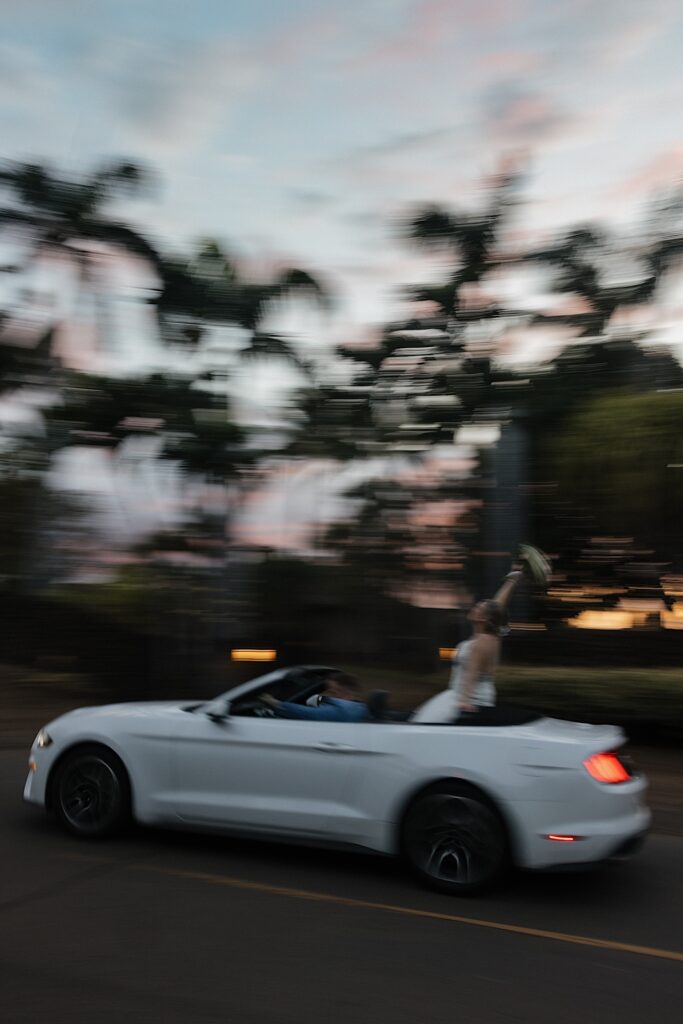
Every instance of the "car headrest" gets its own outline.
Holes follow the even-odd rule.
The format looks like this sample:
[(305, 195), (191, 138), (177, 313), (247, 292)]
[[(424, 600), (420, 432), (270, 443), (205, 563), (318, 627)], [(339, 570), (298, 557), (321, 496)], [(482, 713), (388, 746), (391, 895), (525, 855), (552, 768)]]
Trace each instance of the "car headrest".
[(366, 701), (369, 718), (373, 721), (385, 721), (387, 717), (388, 707), (389, 691), (383, 690), (375, 690), (370, 693)]

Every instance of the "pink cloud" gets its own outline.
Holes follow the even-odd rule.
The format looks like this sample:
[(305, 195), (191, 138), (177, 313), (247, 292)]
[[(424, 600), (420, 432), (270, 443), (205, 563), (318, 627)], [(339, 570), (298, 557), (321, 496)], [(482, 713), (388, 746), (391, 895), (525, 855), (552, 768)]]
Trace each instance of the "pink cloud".
[(505, 97), (498, 110), (492, 112), (487, 128), (494, 141), (507, 147), (513, 146), (518, 152), (518, 160), (522, 165), (526, 157), (526, 148), (538, 144), (543, 144), (570, 136), (585, 124), (585, 118), (565, 111), (544, 95), (534, 93)]
[(601, 58), (610, 68), (617, 68), (627, 64), (642, 54), (654, 40), (667, 30), (665, 22), (652, 12), (640, 20), (625, 25), (616, 32), (613, 38), (602, 47)]
[(668, 186), (683, 178), (683, 142), (660, 154), (641, 168), (637, 173), (629, 177), (616, 188), (612, 194), (612, 198), (625, 199)]
[(262, 58), (280, 66), (294, 64), (300, 61), (302, 57), (312, 52), (320, 52), (321, 47), (325, 47), (337, 37), (343, 27), (343, 23), (335, 9), (326, 9), (307, 13), (275, 28), (267, 37), (261, 51)]
[(589, 314), (593, 312), (593, 308), (589, 302), (583, 297), (578, 295), (572, 295), (563, 299), (547, 311), (547, 314), (551, 316), (576, 316)]
[(409, 515), (409, 522), (416, 527), (448, 527), (453, 525), (465, 509), (463, 501), (443, 500), (439, 501), (424, 502)]
[(521, 50), (503, 50), (493, 52), (486, 55), (480, 60), (480, 67), (485, 70), (491, 70), (506, 76), (521, 75), (538, 71), (542, 63), (542, 59), (539, 54)]
[(401, 30), (376, 44), (362, 54), (353, 64), (357, 66), (373, 66), (379, 63), (413, 61), (423, 59), (444, 44), (452, 41), (455, 27), (460, 23), (460, 13), (451, 0), (421, 0), (411, 11), (406, 23)]
[(440, 308), (437, 303), (431, 300), (426, 300), (422, 301), (416, 301), (409, 304), (409, 313), (416, 318), (426, 318), (435, 316), (440, 312)]
[(610, 319), (609, 328), (625, 328), (639, 329), (653, 322), (655, 312), (652, 307), (642, 304), (631, 306), (623, 306), (618, 308)]
[(473, 311), (478, 309), (482, 310), (494, 304), (495, 300), (495, 296), (483, 286), (479, 283), (469, 283), (462, 286), (460, 290), (460, 301), (461, 309)]
[(273, 519), (270, 523), (253, 524), (246, 522), (239, 522), (234, 527), (234, 543), (285, 550), (303, 550), (309, 545), (316, 524), (311, 522), (292, 524), (284, 524)]
[(527, 0), (462, 0), (458, 5), (458, 15), (478, 28), (497, 28), (512, 21), (520, 19), (526, 12), (528, 5)]

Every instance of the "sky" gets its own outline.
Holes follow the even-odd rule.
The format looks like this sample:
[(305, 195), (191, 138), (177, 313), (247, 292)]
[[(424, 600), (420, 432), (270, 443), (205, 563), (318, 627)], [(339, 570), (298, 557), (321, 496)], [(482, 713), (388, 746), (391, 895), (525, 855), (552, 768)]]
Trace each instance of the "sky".
[(166, 249), (185, 249), (197, 236), (216, 236), (255, 265), (274, 259), (310, 267), (322, 275), (338, 298), (331, 330), (336, 340), (352, 341), (396, 311), (396, 288), (430, 270), (397, 236), (396, 220), (410, 204), (429, 200), (464, 206), (476, 200), (481, 184), (508, 156), (523, 154), (527, 168), (519, 227), (533, 233), (596, 217), (628, 225), (653, 193), (683, 175), (680, 55), (683, 38), (683, 8), (677, 0), (385, 0), (230, 0), (21, 0), (0, 0), (4, 32), (0, 48), (0, 158), (46, 161), (55, 167), (81, 171), (115, 156), (146, 162), (158, 173), (157, 188), (142, 202), (131, 202), (125, 215), (152, 233)]

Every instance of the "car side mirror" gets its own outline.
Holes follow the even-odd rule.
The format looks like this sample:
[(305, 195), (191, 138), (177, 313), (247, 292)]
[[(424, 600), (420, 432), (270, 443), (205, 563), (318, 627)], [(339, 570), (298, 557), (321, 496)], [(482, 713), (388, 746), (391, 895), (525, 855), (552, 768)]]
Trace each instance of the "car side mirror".
[(223, 724), (230, 718), (231, 710), (231, 706), (230, 702), (224, 698), (219, 698), (208, 703), (204, 708), (204, 712), (210, 720), (218, 724)]

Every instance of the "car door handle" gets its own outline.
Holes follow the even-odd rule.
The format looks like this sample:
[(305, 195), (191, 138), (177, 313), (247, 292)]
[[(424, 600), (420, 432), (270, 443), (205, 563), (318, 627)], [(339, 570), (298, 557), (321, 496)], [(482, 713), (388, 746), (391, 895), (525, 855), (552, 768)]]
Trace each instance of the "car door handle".
[(323, 752), (336, 753), (348, 753), (353, 752), (357, 749), (352, 746), (345, 744), (324, 741), (314, 744), (315, 749)]

